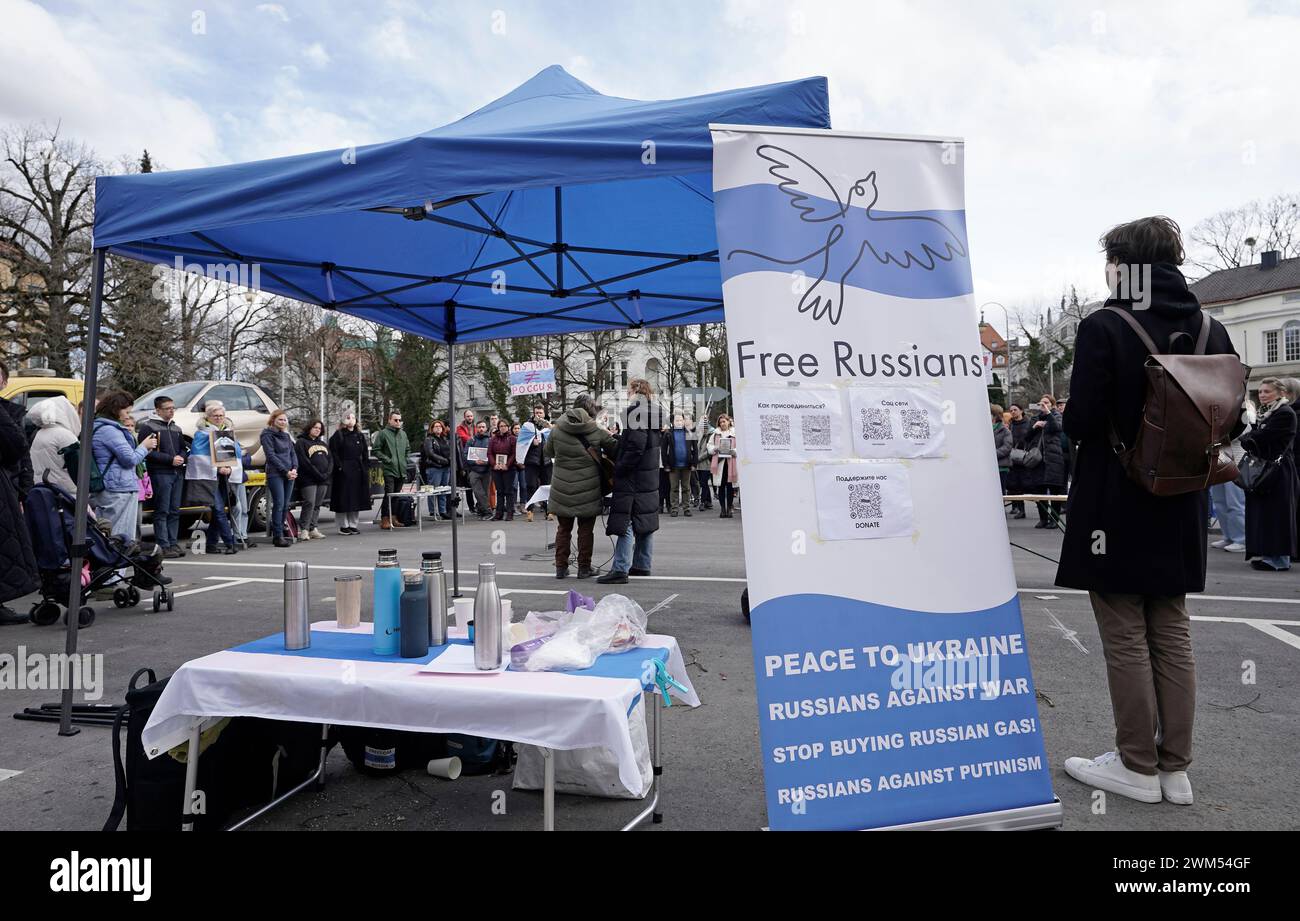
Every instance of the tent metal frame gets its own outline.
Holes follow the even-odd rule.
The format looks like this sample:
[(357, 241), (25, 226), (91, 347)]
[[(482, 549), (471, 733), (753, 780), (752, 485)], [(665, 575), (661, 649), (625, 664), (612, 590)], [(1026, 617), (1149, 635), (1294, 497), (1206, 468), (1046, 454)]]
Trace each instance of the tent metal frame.
[[(509, 326), (521, 320), (544, 319), (573, 323), (577, 332), (597, 328), (620, 329), (689, 325), (691, 318), (723, 308), (720, 299), (630, 289), (610, 292), (608, 286), (697, 262), (719, 262), (717, 250), (698, 253), (677, 253), (576, 245), (563, 241), (563, 187), (555, 186), (555, 240), (547, 242), (511, 233), (502, 226), (501, 217), (514, 192), (507, 193), (495, 219), (478, 202), (479, 194), (464, 195), (416, 208), (381, 206), (364, 210), (392, 215), (417, 222), (427, 220), (505, 242), (516, 253), (513, 257), (477, 266), (482, 246), (468, 269), (436, 276), (349, 265), (258, 256), (235, 251), (201, 230), (188, 233), (209, 248), (167, 245), (143, 241), (94, 248), (81, 444), (91, 445), (97, 384), (105, 260), (108, 253), (143, 262), (137, 250), (269, 266), (318, 269), (325, 279), (328, 302), (271, 270), (262, 272), (285, 288), (302, 295), (296, 299), (330, 310), (399, 309), (415, 318), (417, 309), (443, 311), (442, 342), (448, 346), (448, 402), (452, 420), (455, 414), (456, 344), (465, 335), (474, 335)], [(515, 291), (561, 298), (592, 292), (592, 299), (541, 313), (461, 301), (456, 297), (462, 287), (491, 289), (493, 284), (469, 277), (519, 263), (525, 263), (546, 283), (545, 287), (511, 285)], [(90, 464), (79, 466), (73, 542), (70, 552), (71, 572), (80, 573), (88, 548), (86, 541)], [(593, 277), (573, 254), (608, 255), (658, 260), (657, 264), (599, 279)], [(390, 295), (448, 282), (458, 285), (451, 298), (423, 303), (397, 303)], [(81, 584), (75, 577), (70, 586), (65, 651), (70, 656), (77, 654)], [(639, 310), (642, 297), (681, 302), (687, 309), (646, 323)], [(80, 732), (72, 723), (73, 690), (69, 684), (62, 692), (59, 735), (70, 736)], [(508, 318), (459, 330), (457, 323), (458, 307), (502, 316)], [(600, 305), (613, 305), (626, 323), (570, 315)], [(451, 516), (453, 595), (459, 598), (458, 531), (455, 513)], [(458, 204), (467, 204), (484, 223), (476, 224), (437, 213)], [(335, 277), (364, 293), (340, 300), (334, 297)], [(392, 287), (377, 289), (354, 276), (372, 276), (402, 282)], [(565, 265), (577, 272), (583, 283), (565, 287)], [(538, 265), (547, 255), (554, 256), (554, 279)], [(458, 499), (456, 464), (450, 466), (451, 497)]]

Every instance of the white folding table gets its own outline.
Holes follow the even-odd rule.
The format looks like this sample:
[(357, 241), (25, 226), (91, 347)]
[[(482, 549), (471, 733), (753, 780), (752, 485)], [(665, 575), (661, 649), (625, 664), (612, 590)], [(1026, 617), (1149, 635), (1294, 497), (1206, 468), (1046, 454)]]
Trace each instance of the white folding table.
[[(420, 673), (425, 659), (346, 657), (337, 650), (345, 638), (353, 649), (356, 641), (337, 634), (371, 634), (372, 623), (344, 632), (331, 621), (312, 624), (313, 650), (285, 654), (274, 637), (186, 662), (171, 678), (141, 735), (146, 755), (152, 759), (189, 740), (189, 752), (199, 752), (199, 733), (206, 722), (227, 717), (252, 717), (320, 724), (324, 735), (330, 725), (352, 725), (420, 732), (459, 733), (536, 745), (544, 754), (543, 829), (554, 830), (554, 751), (601, 746), (616, 754), (622, 784), (632, 791), (642, 782), (629, 730), (629, 716), (644, 691), (660, 695), (647, 650), (660, 650), (667, 672), (683, 689), (671, 688), (671, 695), (690, 707), (700, 706), (675, 637), (649, 634), (641, 647), (621, 654), (618, 662), (597, 661), (596, 671), (609, 664), (624, 672), (635, 670), (648, 677), (636, 678), (560, 672), (522, 672), (461, 676)], [(660, 698), (647, 699), (653, 776), (648, 805), (623, 829), (628, 831), (648, 819), (661, 822)], [(317, 773), (231, 828), (240, 827), (313, 783), (323, 785), (326, 750), (323, 746)], [(188, 756), (184, 813), (190, 817), (199, 758)], [(452, 628), (452, 638), (464, 638), (464, 630)]]

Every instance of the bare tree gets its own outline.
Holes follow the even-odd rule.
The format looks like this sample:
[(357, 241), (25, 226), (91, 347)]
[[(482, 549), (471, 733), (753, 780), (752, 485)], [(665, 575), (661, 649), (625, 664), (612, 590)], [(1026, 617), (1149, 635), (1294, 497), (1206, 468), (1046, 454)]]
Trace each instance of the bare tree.
[(18, 360), (43, 359), (60, 374), (72, 375), (75, 355), (84, 348), (91, 264), (94, 177), (103, 170), (87, 146), (61, 138), (58, 127), (35, 124), (0, 132), (3, 162), (0, 166), (0, 240), (15, 263), (11, 274), (22, 290), (2, 292), (14, 309)]
[(1251, 264), (1255, 252), (1278, 250), (1284, 259), (1300, 255), (1300, 193), (1277, 194), (1267, 200), (1255, 200), (1245, 205), (1216, 213), (1196, 224), (1188, 236), (1192, 247), (1188, 262), (1207, 273)]

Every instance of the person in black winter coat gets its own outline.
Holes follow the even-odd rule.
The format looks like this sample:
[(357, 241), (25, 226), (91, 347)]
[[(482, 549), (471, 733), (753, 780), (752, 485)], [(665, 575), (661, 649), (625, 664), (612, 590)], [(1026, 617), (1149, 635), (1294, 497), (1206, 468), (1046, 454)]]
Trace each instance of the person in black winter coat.
[[(1067, 465), (1062, 443), (1062, 419), (1055, 409), (1055, 400), (1049, 395), (1044, 395), (1038, 405), (1038, 413), (1030, 425), (1029, 445), (1039, 447), (1042, 459), (1040, 465), (1026, 471), (1026, 481), (1032, 491), (1044, 495), (1064, 495), (1067, 479)], [(1054, 527), (1052, 504), (1044, 500), (1037, 503), (1039, 521), (1034, 527), (1045, 529)]]
[(629, 575), (642, 576), (651, 575), (653, 535), (659, 526), (659, 480), (663, 418), (662, 408), (654, 401), (651, 386), (645, 379), (633, 379), (629, 385), (629, 406), (624, 416), (618, 454), (615, 462), (613, 496), (606, 524), (606, 533), (617, 538), (611, 571), (596, 581), (606, 584), (626, 584)]
[(327, 443), (323, 437), (324, 425), (321, 420), (313, 420), (300, 434), (294, 443), (298, 461), (298, 476), (296, 483), (301, 503), (300, 539), (324, 539), (324, 534), (317, 529), (319, 513), (332, 478), (333, 464)]
[(38, 573), (28, 530), (16, 484), (7, 471), (20, 466), (21, 459), (28, 455), (28, 445), (20, 424), (16, 423), (9, 412), (0, 410), (0, 466), (6, 473), (0, 476), (0, 626), (29, 623), (28, 616), (8, 609), (4, 603), (36, 590), (39, 584)]
[[(435, 420), (431, 424), (423, 441), (421, 449), (421, 464), (426, 484), (436, 487), (445, 487), (450, 485), (451, 469), (451, 450), (450, 437), (446, 425), (440, 420)], [(428, 496), (428, 511), (435, 520), (448, 517), (447, 495)]]
[(1260, 416), (1253, 428), (1240, 439), (1241, 446), (1249, 454), (1262, 460), (1277, 460), (1280, 468), (1271, 475), (1263, 489), (1246, 492), (1246, 557), (1254, 569), (1265, 571), (1288, 570), (1296, 553), (1296, 473), (1294, 446), (1297, 430), (1297, 415), (1287, 398), (1281, 382), (1274, 378), (1266, 378), (1259, 384)]
[(369, 448), (366, 438), (358, 429), (355, 415), (349, 412), (328, 442), (333, 466), (330, 495), (330, 506), (335, 514), (340, 533), (350, 536), (358, 535), (359, 512), (370, 510), (373, 501), (370, 493)]
[[(1013, 450), (1024, 451), (1033, 434), (1032, 422), (1024, 413), (1022, 407), (1015, 402), (1008, 407), (1011, 418), (1009, 425), (1011, 433)], [(1008, 493), (1014, 495), (1024, 494), (1029, 491), (1027, 485), (1027, 478), (1031, 471), (1013, 457), (1007, 480)], [(1010, 517), (1014, 519), (1024, 519), (1026, 515), (1023, 501), (1016, 500), (1010, 503), (1011, 511)]]
[[(1185, 594), (1204, 590), (1207, 552), (1207, 493), (1204, 489), (1173, 496), (1156, 496), (1129, 478), (1110, 442), (1111, 431), (1122, 445), (1134, 445), (1141, 422), (1148, 384), (1146, 346), (1124, 318), (1111, 309), (1100, 309), (1082, 320), (1077, 331), (1069, 401), (1063, 420), (1066, 434), (1078, 444), (1066, 530), (1055, 584), (1088, 591), (1101, 636), (1116, 732), (1114, 750), (1093, 758), (1068, 758), (1063, 766), (1070, 776), (1092, 787), (1147, 802), (1192, 803), (1192, 789), (1185, 770), (1191, 762), (1196, 680)], [(1115, 227), (1102, 239), (1113, 293), (1105, 307), (1130, 313), (1160, 349), (1188, 354), (1204, 322), (1209, 325), (1206, 354), (1236, 354), (1223, 324), (1204, 314), (1179, 269), (1184, 254), (1177, 224), (1167, 218), (1154, 216)]]

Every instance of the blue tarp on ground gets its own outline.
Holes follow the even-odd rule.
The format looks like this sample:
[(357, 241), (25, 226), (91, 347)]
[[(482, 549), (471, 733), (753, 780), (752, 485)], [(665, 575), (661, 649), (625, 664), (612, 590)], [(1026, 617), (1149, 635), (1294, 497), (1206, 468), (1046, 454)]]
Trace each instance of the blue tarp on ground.
[(641, 325), (662, 326), (723, 320), (713, 212), (711, 123), (830, 128), (826, 78), (821, 77), (674, 100), (642, 101), (604, 96), (555, 65), (463, 119), (420, 135), (375, 145), (204, 169), (98, 178), (94, 245), (121, 255), (158, 263), (260, 263), (260, 287), (443, 342), (465, 342)]

